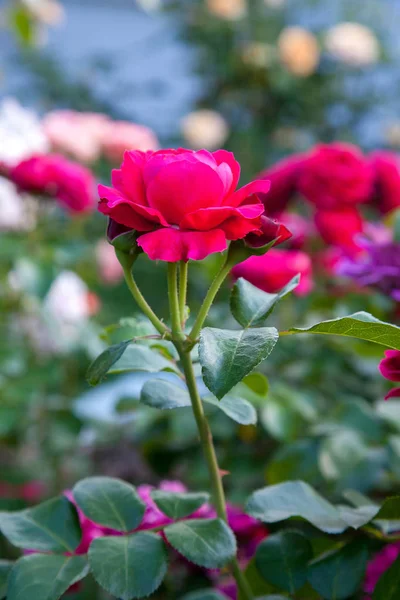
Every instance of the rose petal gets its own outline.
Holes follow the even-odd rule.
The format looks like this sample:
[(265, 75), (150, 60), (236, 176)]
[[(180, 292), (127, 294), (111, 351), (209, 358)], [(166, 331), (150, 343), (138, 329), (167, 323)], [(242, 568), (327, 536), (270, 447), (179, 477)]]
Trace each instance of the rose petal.
[(224, 188), (223, 183), (217, 172), (207, 165), (198, 161), (194, 162), (184, 160), (177, 162), (173, 162), (160, 169), (157, 175), (149, 184), (147, 188), (147, 198), (150, 206), (160, 211), (170, 224), (179, 224), (186, 214), (202, 208), (207, 208), (220, 205), (223, 197)]
[(128, 151), (124, 153), (124, 158), (121, 167), (121, 179), (124, 193), (137, 204), (147, 204), (145, 195), (145, 191), (142, 171), (145, 161), (145, 154), (140, 151)]
[(244, 203), (249, 197), (255, 194), (261, 193), (265, 194), (269, 191), (270, 187), (270, 181), (266, 180), (257, 180), (252, 182), (251, 182), (238, 190), (225, 200), (224, 204), (237, 207)]
[(240, 176), (240, 164), (234, 159), (234, 154), (225, 150), (219, 150), (212, 153), (214, 158), (219, 166), (224, 163), (228, 165), (232, 173), (233, 178), (232, 181), (231, 188), (229, 191), (230, 194), (234, 192), (238, 184)]
[(116, 221), (126, 226), (139, 231), (149, 231), (157, 225), (169, 226), (167, 222), (163, 217), (160, 212), (155, 209), (135, 203), (118, 191), (103, 185), (99, 185), (98, 189), (101, 200), (99, 206), (99, 211), (111, 217)]
[(255, 248), (259, 248), (275, 240), (276, 240), (274, 246), (283, 243), (292, 237), (292, 233), (282, 224), (266, 216), (261, 216), (261, 222), (260, 233), (251, 233), (247, 236), (245, 241), (248, 246)]
[(160, 260), (169, 262), (186, 261), (190, 259), (195, 260), (202, 260), (210, 254), (218, 252), (223, 252), (227, 246), (224, 232), (220, 229), (204, 232), (181, 231), (173, 228), (163, 228), (143, 235), (138, 238), (137, 243), (152, 260)]
[[(183, 219), (179, 225), (181, 229), (191, 229), (201, 231), (205, 231), (216, 228), (229, 218), (236, 217), (243, 221), (256, 219), (262, 215), (264, 211), (264, 206), (260, 203), (258, 204), (246, 205), (238, 208), (225, 206), (221, 207), (213, 207), (200, 209), (185, 215)], [(252, 228), (257, 228), (257, 226)]]
[(396, 388), (394, 388), (387, 393), (384, 398), (386, 400), (390, 400), (388, 399), (400, 397), (400, 387)]

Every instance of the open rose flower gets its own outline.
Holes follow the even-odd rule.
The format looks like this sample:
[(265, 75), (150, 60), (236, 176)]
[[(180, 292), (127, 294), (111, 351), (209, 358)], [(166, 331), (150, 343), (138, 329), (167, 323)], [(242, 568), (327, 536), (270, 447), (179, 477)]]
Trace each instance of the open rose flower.
[(269, 181), (254, 181), (236, 191), (240, 173), (240, 166), (231, 153), (221, 150), (211, 153), (205, 150), (196, 151), (181, 149), (152, 152), (130, 151), (125, 153), (121, 168), (112, 172), (112, 187), (99, 186), (100, 203), (99, 210), (120, 224), (139, 232), (137, 243), (151, 259), (172, 262), (203, 259), (210, 254), (224, 251), (227, 247), (227, 240), (238, 240), (253, 232), (262, 236), (261, 219), (265, 208), (257, 194), (266, 193), (270, 186)]
[(232, 271), (232, 274), (235, 279), (242, 277), (257, 287), (266, 292), (273, 293), (280, 291), (293, 277), (300, 273), (301, 277), (300, 283), (294, 291), (298, 295), (305, 295), (309, 293), (313, 287), (312, 272), (312, 261), (308, 254), (301, 251), (293, 250), (272, 249), (267, 254), (260, 256), (252, 256), (245, 261), (235, 266)]
[(35, 155), (10, 168), (5, 168), (5, 174), (21, 191), (52, 196), (56, 198), (68, 211), (75, 212), (84, 212), (93, 209), (95, 202), (95, 180), (90, 170), (61, 156), (55, 155)]
[(370, 166), (359, 149), (354, 145), (338, 142), (328, 145), (318, 145), (310, 154), (306, 164), (299, 177), (298, 186), (299, 191), (312, 203), (320, 209), (335, 209), (345, 206), (352, 206), (369, 201), (373, 187), (373, 174)]
[(384, 214), (388, 213), (400, 207), (400, 160), (399, 156), (392, 152), (384, 151), (378, 151), (370, 154), (370, 164), (373, 171), (375, 188), (376, 204), (380, 211)]

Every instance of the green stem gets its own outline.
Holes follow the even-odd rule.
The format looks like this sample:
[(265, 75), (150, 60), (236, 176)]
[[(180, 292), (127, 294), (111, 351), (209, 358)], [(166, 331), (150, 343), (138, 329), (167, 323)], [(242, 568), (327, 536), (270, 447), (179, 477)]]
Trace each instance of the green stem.
[(185, 338), (181, 328), (180, 308), (178, 295), (177, 276), (178, 271), (177, 267), (177, 263), (168, 263), (168, 290), (170, 313), (172, 333), (172, 337), (175, 342), (180, 342)]
[(229, 273), (234, 263), (233, 263), (229, 254), (214, 279), (209, 289), (201, 307), (191, 331), (188, 337), (194, 342), (198, 339), (202, 327), (212, 304), (223, 282)]
[[(198, 390), (192, 362), (190, 352), (184, 351), (179, 347), (178, 348), (192, 404), (193, 411), (197, 425), (204, 454), (206, 459), (212, 487), (214, 504), (218, 517), (227, 522), (227, 513), (226, 502), (221, 473), (219, 468), (214, 446), (211, 431), (207, 419), (205, 415), (203, 405)], [(246, 579), (239, 566), (236, 557), (231, 564), (232, 572), (243, 600), (253, 600), (253, 595), (251, 589)]]
[(187, 292), (188, 270), (188, 262), (182, 261), (181, 260), (179, 268), (179, 295), (180, 315), (180, 319), (183, 327), (185, 323), (185, 318), (186, 300)]
[(160, 334), (168, 338), (170, 334), (169, 330), (166, 326), (157, 316), (147, 302), (140, 291), (133, 277), (131, 266), (126, 265), (122, 265), (123, 267), (124, 275), (126, 283), (131, 293), (137, 304), (142, 311), (148, 318)]

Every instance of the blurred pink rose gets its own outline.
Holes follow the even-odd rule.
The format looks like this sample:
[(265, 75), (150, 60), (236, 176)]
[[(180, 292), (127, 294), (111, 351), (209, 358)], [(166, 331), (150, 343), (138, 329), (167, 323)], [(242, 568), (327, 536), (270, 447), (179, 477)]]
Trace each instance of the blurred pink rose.
[(138, 150), (142, 151), (157, 150), (159, 146), (158, 140), (154, 132), (145, 126), (123, 121), (109, 121), (107, 127), (103, 130), (102, 145), (102, 151), (106, 157), (113, 163), (118, 164), (122, 161), (125, 150)]
[(95, 205), (95, 179), (90, 170), (59, 155), (35, 155), (8, 169), (6, 176), (21, 190), (27, 192), (53, 196), (68, 210), (72, 212), (84, 212), (92, 210)]
[(369, 561), (364, 582), (364, 590), (367, 594), (372, 595), (379, 580), (384, 573), (388, 570), (398, 557), (400, 553), (400, 541), (392, 544), (388, 544)]
[(292, 235), (288, 243), (288, 247), (292, 249), (302, 249), (307, 242), (315, 235), (315, 228), (312, 219), (307, 219), (296, 213), (289, 212), (285, 212), (278, 215), (278, 220), (290, 231)]
[(299, 179), (307, 163), (306, 155), (300, 154), (284, 159), (272, 166), (264, 170), (260, 175), (260, 179), (266, 179), (270, 181), (271, 185), (270, 191), (266, 194), (260, 194), (259, 197), (264, 203), (269, 214), (273, 215), (285, 210), (287, 206), (296, 193)]
[(375, 191), (375, 201), (380, 211), (384, 214), (388, 213), (400, 207), (400, 159), (398, 155), (392, 152), (386, 151), (378, 151), (370, 154), (370, 164), (374, 175)]
[(327, 145), (318, 145), (310, 153), (298, 180), (298, 189), (309, 201), (319, 208), (323, 209), (334, 210), (344, 206), (352, 206), (369, 201), (373, 190), (373, 173), (371, 167), (357, 146), (340, 142)]
[(296, 250), (274, 249), (261, 256), (253, 256), (233, 268), (232, 274), (235, 279), (242, 277), (257, 287), (269, 293), (274, 293), (279, 291), (296, 275), (300, 272), (301, 276), (300, 284), (293, 292), (300, 296), (308, 294), (313, 287), (312, 270), (312, 262), (310, 256), (304, 252)]
[[(385, 350), (385, 358), (381, 360), (379, 365), (379, 369), (381, 373), (384, 377), (390, 381), (396, 382), (400, 382), (400, 351), (396, 350)], [(400, 387), (397, 387), (390, 390), (385, 396), (385, 400), (395, 397), (400, 397)]]
[(115, 254), (114, 248), (105, 240), (100, 240), (96, 247), (96, 258), (100, 276), (103, 282), (107, 284), (115, 284), (119, 282), (123, 276), (123, 270)]
[(86, 163), (93, 163), (100, 157), (103, 138), (108, 131), (109, 119), (106, 115), (99, 113), (81, 112), (69, 110), (57, 110), (47, 114), (42, 121), (42, 125), (53, 150), (57, 152), (62, 152), (69, 155), (79, 161)]
[(332, 210), (317, 210), (314, 217), (315, 225), (323, 240), (328, 244), (341, 249), (345, 252), (352, 255), (356, 254), (360, 251), (360, 247), (357, 241), (357, 236), (363, 231), (364, 225), (363, 219), (357, 209), (352, 207), (346, 207)]

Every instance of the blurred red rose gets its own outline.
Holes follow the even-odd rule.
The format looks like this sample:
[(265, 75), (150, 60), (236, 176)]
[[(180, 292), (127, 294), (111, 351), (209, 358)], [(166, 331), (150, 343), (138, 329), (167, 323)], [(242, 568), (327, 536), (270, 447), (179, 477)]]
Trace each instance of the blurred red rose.
[(92, 210), (95, 204), (95, 180), (90, 170), (61, 156), (55, 155), (35, 155), (10, 168), (7, 173), (8, 178), (15, 183), (20, 190), (32, 193), (43, 194), (55, 197), (66, 209), (72, 212), (82, 212)]
[(137, 243), (151, 259), (171, 262), (203, 259), (210, 254), (225, 251), (228, 240), (242, 239), (250, 232), (261, 233), (261, 218), (265, 209), (258, 197), (258, 193), (267, 192), (270, 186), (269, 181), (254, 181), (235, 192), (240, 173), (240, 166), (231, 153), (221, 150), (211, 153), (205, 150), (195, 151), (183, 149), (174, 150), (170, 149), (153, 152), (130, 151), (125, 153), (121, 169), (112, 171), (113, 187), (99, 186), (100, 203), (98, 209), (116, 222), (139, 232)]
[(375, 190), (375, 202), (381, 212), (385, 214), (400, 207), (400, 160), (397, 154), (386, 151), (378, 151), (370, 154), (370, 163), (374, 176)]
[(315, 225), (323, 240), (328, 244), (341, 249), (348, 254), (358, 253), (360, 249), (357, 243), (356, 235), (362, 233), (364, 225), (362, 217), (356, 208), (348, 207), (332, 210), (317, 210), (314, 216)]
[(300, 174), (298, 185), (298, 189), (308, 200), (319, 208), (326, 209), (335, 209), (345, 206), (352, 206), (369, 201), (373, 188), (373, 176), (371, 167), (357, 147), (350, 144), (338, 142), (328, 145), (318, 145), (309, 155), (306, 163)]
[(301, 251), (293, 250), (273, 249), (261, 256), (253, 256), (233, 268), (232, 274), (235, 279), (242, 277), (257, 287), (269, 293), (274, 293), (280, 290), (296, 275), (300, 272), (301, 276), (300, 285), (293, 291), (298, 295), (305, 295), (309, 293), (313, 287), (312, 272), (312, 261), (308, 254)]
[[(381, 361), (379, 365), (379, 369), (382, 375), (387, 379), (391, 381), (398, 382), (400, 381), (400, 351), (396, 350), (385, 350), (385, 358)], [(400, 397), (400, 387), (391, 389), (385, 397), (385, 400), (395, 397)]]
[(263, 194), (259, 195), (260, 199), (267, 205), (269, 214), (275, 214), (284, 211), (296, 192), (299, 179), (306, 164), (306, 155), (301, 154), (292, 156), (284, 159), (272, 166), (264, 170), (259, 177), (262, 179), (268, 179), (271, 184), (271, 188), (267, 195)]

